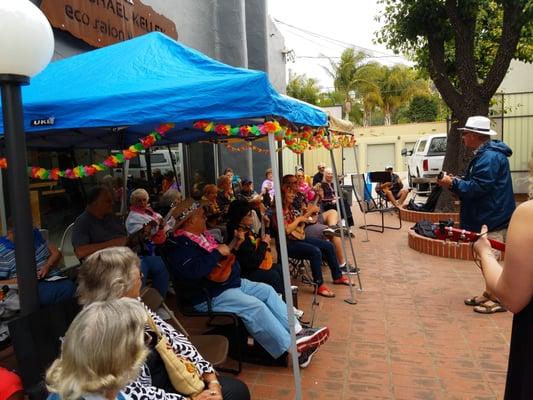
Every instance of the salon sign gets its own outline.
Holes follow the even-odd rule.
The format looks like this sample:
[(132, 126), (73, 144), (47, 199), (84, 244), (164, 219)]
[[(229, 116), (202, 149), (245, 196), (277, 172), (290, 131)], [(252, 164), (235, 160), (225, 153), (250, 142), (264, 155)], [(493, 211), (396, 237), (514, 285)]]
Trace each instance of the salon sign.
[(150, 6), (145, 5), (139, 0), (43, 0), (40, 7), (54, 27), (69, 32), (76, 37), (95, 47), (102, 47), (155, 31), (161, 32), (173, 38), (178, 39), (175, 23), (160, 14), (156, 13)]

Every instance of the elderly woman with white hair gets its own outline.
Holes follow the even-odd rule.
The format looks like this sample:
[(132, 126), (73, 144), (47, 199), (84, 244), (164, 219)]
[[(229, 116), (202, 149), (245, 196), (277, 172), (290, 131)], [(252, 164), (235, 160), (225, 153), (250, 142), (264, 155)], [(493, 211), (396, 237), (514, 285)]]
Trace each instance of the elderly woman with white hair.
[[(125, 297), (136, 298), (140, 296), (141, 281), (140, 260), (128, 247), (115, 247), (98, 251), (87, 258), (80, 269), (78, 277), (78, 292), (80, 304), (87, 305), (99, 301), (108, 301)], [(204, 382), (205, 390), (192, 398), (196, 400), (215, 399), (236, 400), (248, 400), (250, 396), (247, 386), (242, 382), (232, 377), (217, 376), (213, 366), (203, 358), (188, 338), (180, 333), (150, 310), (146, 308), (158, 332), (153, 332), (154, 327), (150, 328), (150, 334), (156, 337), (160, 334), (165, 337), (175, 353), (191, 362)], [(139, 375), (124, 388), (124, 393), (127, 398), (148, 400), (153, 399), (178, 400), (185, 400), (185, 396), (176, 392), (169, 379), (162, 361), (157, 352), (152, 348), (149, 357), (142, 367)]]
[(51, 393), (48, 400), (77, 400), (81, 398), (92, 399), (125, 400), (126, 396), (122, 390), (128, 383), (137, 376), (149, 352), (145, 342), (145, 326), (147, 319), (147, 314), (141, 303), (134, 299), (119, 299), (107, 302), (96, 302), (84, 308), (72, 322), (63, 339), (60, 358), (56, 359), (46, 373), (47, 388)]
[(169, 284), (169, 276), (165, 265), (161, 257), (155, 255), (155, 246), (164, 243), (170, 228), (165, 222), (161, 215), (152, 210), (149, 203), (149, 195), (147, 191), (143, 189), (135, 189), (130, 196), (130, 211), (126, 220), (126, 229), (129, 235), (134, 236), (138, 235), (136, 250), (138, 254), (142, 259), (143, 285), (147, 284), (145, 278), (149, 275), (152, 280), (152, 286), (165, 298)]
[[(322, 201), (322, 211), (324, 212), (332, 209), (336, 209), (336, 202), (337, 194), (335, 188), (334, 178), (332, 169), (328, 167), (324, 169), (324, 174), (322, 183), (322, 187), (324, 194)], [(355, 226), (354, 222), (352, 212), (350, 207), (347, 201), (341, 196), (341, 199), (344, 203), (346, 215), (341, 215), (345, 219), (349, 226)], [(342, 209), (341, 207), (341, 212), (344, 214)]]

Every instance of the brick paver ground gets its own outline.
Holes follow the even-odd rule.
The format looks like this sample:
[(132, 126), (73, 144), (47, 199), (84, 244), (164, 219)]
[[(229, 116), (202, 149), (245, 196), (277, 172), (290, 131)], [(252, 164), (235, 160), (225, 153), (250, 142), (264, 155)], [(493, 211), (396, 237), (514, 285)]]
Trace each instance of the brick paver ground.
[[(349, 287), (334, 287), (337, 297), (332, 299), (321, 298), (316, 324), (330, 326), (331, 339), (320, 350), (309, 367), (302, 371), (303, 399), (395, 399), (399, 400), (430, 399), (501, 399), (504, 389), (512, 316), (509, 312), (490, 315), (479, 315), (463, 304), (464, 298), (481, 292), (483, 283), (479, 270), (472, 262), (456, 261), (419, 254), (407, 247), (407, 231), (412, 224), (408, 223), (401, 231), (388, 231), (383, 234), (369, 232), (369, 242), (362, 242), (365, 232), (359, 229), (353, 242), (356, 248), (357, 262), (362, 271), (364, 291), (356, 294), (358, 305), (349, 305), (342, 300), (349, 296)], [(294, 393), (291, 368), (267, 367), (246, 364), (240, 377), (250, 386), (253, 399), (293, 399)], [(311, 300), (310, 288), (300, 287), (300, 307), (309, 313)], [(329, 272), (323, 270), (327, 281), (331, 279)]]
[[(362, 242), (364, 231), (358, 230), (353, 241), (365, 291), (356, 294), (358, 305), (349, 305), (342, 300), (349, 297), (349, 287), (333, 287), (338, 297), (331, 299), (321, 298), (315, 325), (328, 325), (331, 330), (331, 338), (320, 350), (309, 367), (302, 371), (303, 398), (307, 400), (357, 399), (436, 400), (472, 399), (485, 400), (502, 398), (505, 381), (512, 314), (479, 315), (463, 304), (463, 298), (482, 292), (482, 279), (477, 267), (471, 262), (451, 260), (423, 255), (407, 247), (407, 232), (411, 222), (400, 231), (388, 231), (382, 234), (369, 232), (370, 242)], [(239, 377), (249, 385), (254, 400), (281, 399), (294, 399), (294, 385), (291, 367), (262, 367), (246, 363)], [(300, 307), (310, 314), (311, 297), (309, 287), (301, 287), (299, 297)], [(16, 367), (11, 349), (0, 353), (0, 365)], [(199, 319), (181, 319), (193, 333), (199, 328)], [(324, 274), (327, 282), (332, 278), (325, 269)]]

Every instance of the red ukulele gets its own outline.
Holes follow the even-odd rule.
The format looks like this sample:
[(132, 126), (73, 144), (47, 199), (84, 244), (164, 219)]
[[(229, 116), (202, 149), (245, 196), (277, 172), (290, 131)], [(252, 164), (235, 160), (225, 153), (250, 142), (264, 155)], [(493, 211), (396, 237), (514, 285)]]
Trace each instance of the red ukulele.
[[(474, 242), (481, 237), (479, 233), (472, 232), (465, 230), (451, 227), (444, 224), (436, 224), (434, 232), (437, 238), (441, 240), (450, 240), (460, 242)], [(505, 243), (489, 238), (488, 240), (493, 248), (500, 251), (505, 252)]]

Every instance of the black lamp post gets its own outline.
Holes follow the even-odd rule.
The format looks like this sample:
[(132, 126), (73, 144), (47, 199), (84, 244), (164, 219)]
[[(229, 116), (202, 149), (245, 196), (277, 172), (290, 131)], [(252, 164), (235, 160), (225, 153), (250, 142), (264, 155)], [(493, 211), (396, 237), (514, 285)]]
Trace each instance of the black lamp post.
[(21, 89), (21, 85), (28, 85), (30, 78), (46, 67), (52, 57), (54, 46), (53, 34), (48, 20), (34, 4), (27, 0), (1, 0), (0, 5), (0, 75), (0, 83), (2, 103), (3, 129), (6, 145), (8, 188), (15, 241), (15, 257), (17, 269), (17, 278), (22, 315), (26, 315), (38, 309), (39, 305), (37, 287), (36, 266), (29, 195), (29, 182), (27, 170), (26, 150)]

